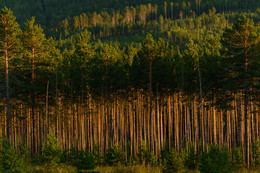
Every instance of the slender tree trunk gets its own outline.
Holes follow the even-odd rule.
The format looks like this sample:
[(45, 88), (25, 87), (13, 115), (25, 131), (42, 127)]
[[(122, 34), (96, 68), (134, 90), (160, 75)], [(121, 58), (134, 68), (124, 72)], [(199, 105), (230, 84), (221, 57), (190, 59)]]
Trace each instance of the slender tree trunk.
[(193, 114), (194, 118), (194, 129), (195, 145), (195, 149), (198, 153), (199, 149), (199, 144), (198, 146), (199, 137), (199, 130), (198, 115), (198, 109), (197, 107), (196, 96), (193, 102), (194, 106), (193, 105), (194, 112), (194, 116)]
[(34, 86), (35, 76), (36, 78), (35, 71), (35, 50), (33, 46), (32, 51), (32, 57), (31, 61), (32, 65), (31, 74), (31, 83), (32, 87), (31, 96), (32, 101), (31, 99), (32, 104), (31, 108), (32, 114), (31, 112), (32, 119), (33, 123), (32, 121), (33, 126), (32, 133), (33, 133), (32, 138), (32, 153), (35, 153), (36, 151), (37, 146), (36, 145), (36, 134), (35, 130), (36, 126), (35, 117), (35, 97)]
[(48, 127), (48, 101), (49, 87), (49, 80), (47, 83), (46, 98), (46, 125), (45, 129), (46, 127), (45, 132), (45, 138), (47, 141)]
[(55, 88), (56, 88), (55, 91), (56, 89), (55, 102), (55, 107), (56, 121), (56, 128), (55, 133), (56, 131), (55, 135), (58, 140), (59, 138), (58, 139), (59, 127), (59, 120), (58, 122), (59, 116), (59, 105), (58, 101), (59, 103), (58, 98), (58, 73), (56, 68), (56, 78), (55, 82), (56, 80), (55, 85), (56, 83)]
[(202, 84), (202, 80), (200, 68), (199, 59), (198, 60), (198, 74), (199, 78), (200, 92), (200, 96), (201, 106), (200, 106), (202, 109), (203, 120), (203, 124), (204, 128), (202, 133), (204, 134), (202, 135), (204, 138), (203, 137), (201, 141), (202, 143), (202, 151), (204, 152), (205, 150), (204, 145), (204, 141), (205, 143), (206, 148), (207, 146), (207, 129), (205, 119), (205, 115), (204, 106), (203, 99)]
[(248, 109), (248, 89), (246, 88), (244, 92), (245, 92), (244, 108), (245, 122), (245, 140), (246, 154), (245, 152), (246, 156), (246, 162), (248, 169), (250, 165), (249, 148), (250, 143), (249, 138), (249, 130), (250, 132), (249, 127), (249, 117), (247, 109)]
[(171, 18), (173, 21), (173, 4), (171, 4)]
[(158, 81), (157, 84), (157, 88), (156, 86), (157, 90), (157, 95), (156, 104), (156, 108), (157, 112), (156, 110), (157, 120), (157, 138), (158, 136), (156, 143), (157, 145), (158, 143), (158, 145), (157, 149), (159, 154), (160, 154), (161, 146), (161, 140), (160, 142), (161, 137), (160, 134), (161, 136), (160, 129), (160, 122), (161, 118), (160, 120), (159, 106), (159, 102), (158, 89)]
[(165, 19), (167, 19), (167, 6), (164, 7), (165, 15)]
[(7, 120), (6, 125), (7, 123), (7, 130), (6, 128), (7, 134), (7, 138), (10, 139), (10, 124), (11, 120), (10, 105), (10, 95), (9, 80), (9, 65), (8, 52), (6, 48), (5, 50), (5, 64), (6, 68), (5, 69), (6, 85), (6, 110)]
[(150, 60), (149, 67), (149, 119), (148, 117), (150, 126), (150, 132), (148, 132), (150, 136), (150, 141), (149, 139), (150, 147), (153, 148), (153, 126), (152, 122), (153, 124), (152, 109), (152, 60)]

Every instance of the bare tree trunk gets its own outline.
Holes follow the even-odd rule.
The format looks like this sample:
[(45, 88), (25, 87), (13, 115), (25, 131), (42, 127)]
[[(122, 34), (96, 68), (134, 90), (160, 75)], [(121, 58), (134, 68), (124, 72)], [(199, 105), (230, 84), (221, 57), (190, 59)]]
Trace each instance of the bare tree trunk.
[(45, 129), (46, 127), (45, 132), (45, 138), (47, 141), (48, 127), (48, 99), (49, 95), (48, 97), (49, 91), (49, 80), (47, 83), (46, 98), (46, 125)]
[(194, 133), (195, 141), (194, 139), (195, 143), (195, 149), (198, 153), (199, 149), (198, 143), (199, 139), (199, 131), (198, 116), (198, 109), (197, 107), (196, 96), (193, 102), (194, 106), (193, 105), (194, 116), (193, 114), (194, 118)]
[(171, 7), (171, 18), (173, 21), (173, 2), (170, 3)]
[(203, 100), (202, 84), (202, 80), (200, 68), (199, 62), (199, 58), (198, 60), (198, 74), (199, 78), (200, 92), (200, 96), (201, 106), (200, 106), (202, 109), (203, 120), (203, 124), (204, 128), (202, 133), (204, 134), (202, 135), (204, 138), (203, 137), (201, 141), (202, 143), (202, 151), (204, 152), (205, 150), (204, 145), (204, 141), (207, 148), (207, 129), (205, 119), (204, 105)]
[(55, 135), (58, 140), (59, 126), (59, 120), (58, 122), (59, 116), (59, 106), (58, 101), (59, 103), (58, 98), (58, 73), (56, 68), (56, 78), (55, 82), (56, 80), (55, 85), (56, 83), (55, 88), (56, 92), (55, 99), (55, 107), (56, 121), (56, 131)]
[(160, 129), (160, 122), (161, 118), (160, 120), (159, 106), (159, 102), (158, 89), (158, 81), (157, 84), (157, 88), (156, 86), (157, 90), (157, 93), (156, 106), (157, 123), (157, 135), (158, 137), (156, 141), (155, 141), (158, 145), (157, 149), (159, 154), (160, 154), (161, 146), (161, 140), (160, 142), (161, 137), (160, 134), (161, 136)]
[(6, 85), (6, 107), (7, 123), (6, 121), (7, 126), (5, 127), (7, 127), (6, 132), (7, 130), (7, 138), (10, 139), (10, 124), (11, 120), (10, 105), (10, 94), (9, 79), (9, 65), (8, 52), (6, 48), (5, 51), (5, 64), (6, 68), (5, 69)]
[[(150, 145), (150, 147), (153, 147), (153, 135), (152, 131), (153, 133), (152, 123), (153, 119), (152, 118), (152, 60), (151, 58), (149, 65), (149, 115), (148, 122), (149, 120), (148, 124), (150, 124), (150, 128), (149, 130), (148, 128), (148, 133), (150, 133), (149, 136), (150, 134), (150, 141), (148, 138)], [(149, 128), (149, 126), (147, 127)], [(150, 129), (150, 132), (149, 131)]]
[(244, 104), (244, 108), (245, 122), (245, 139), (246, 155), (246, 162), (248, 169), (250, 165), (249, 148), (250, 143), (249, 138), (249, 117), (247, 109), (248, 109), (248, 89), (246, 88), (244, 92), (245, 92)]
[(217, 108), (213, 107), (213, 143), (216, 144), (217, 144), (217, 128), (216, 125), (217, 127), (216, 114), (216, 109)]

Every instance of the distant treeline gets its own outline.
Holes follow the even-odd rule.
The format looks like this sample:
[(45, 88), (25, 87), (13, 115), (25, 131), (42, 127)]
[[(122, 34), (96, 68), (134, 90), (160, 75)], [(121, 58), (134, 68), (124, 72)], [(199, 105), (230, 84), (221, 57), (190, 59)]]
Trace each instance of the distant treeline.
[(36, 16), (37, 19), (42, 26), (49, 31), (53, 29), (59, 21), (67, 17), (79, 16), (83, 12), (87, 14), (100, 13), (103, 11), (107, 12), (111, 15), (118, 12), (118, 10), (123, 11), (127, 5), (130, 9), (132, 5), (138, 11), (139, 7), (144, 8), (139, 5), (144, 4), (152, 4), (148, 6), (156, 7), (156, 11), (158, 11), (158, 16), (162, 15), (166, 18), (179, 18), (181, 12), (183, 17), (190, 13), (190, 10), (194, 11), (198, 16), (204, 12), (207, 12), (214, 7), (220, 12), (242, 11), (246, 12), (251, 11), (255, 11), (257, 7), (260, 7), (259, 1), (255, 0), (207, 0), (209, 1), (201, 0), (193, 0), (195, 1), (187, 0), (168, 1), (148, 0), (127, 0), (129, 1), (121, 0), (54, 0), (15, 0), (0, 0), (0, 8), (3, 8), (5, 6), (14, 10), (14, 14), (18, 17), (18, 21), (23, 22), (32, 16)]

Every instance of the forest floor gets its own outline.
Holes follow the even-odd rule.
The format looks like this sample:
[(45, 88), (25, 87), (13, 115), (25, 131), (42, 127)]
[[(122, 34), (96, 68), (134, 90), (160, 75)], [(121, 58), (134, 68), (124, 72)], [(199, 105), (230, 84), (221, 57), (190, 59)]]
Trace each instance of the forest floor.
[[(77, 168), (69, 165), (63, 164), (60, 165), (52, 166), (51, 167), (42, 165), (40, 166), (33, 166), (28, 169), (23, 171), (23, 172), (32, 173), (55, 173), (59, 172), (60, 173), (163, 173), (162, 168), (158, 166), (157, 167), (147, 166), (137, 165), (139, 166), (106, 166), (96, 167), (95, 169), (91, 170), (77, 170)], [(245, 169), (236, 170), (235, 173), (260, 173), (260, 169), (253, 169), (255, 170), (243, 168)], [(199, 169), (195, 170), (182, 169), (179, 173), (200, 173)]]
[[(127, 167), (123, 166), (111, 167), (105, 166), (107, 167), (98, 167), (93, 170), (86, 171), (82, 171), (82, 173), (84, 172), (85, 173), (162, 173), (162, 171), (161, 167), (157, 167), (143, 166), (129, 166)], [(242, 169), (236, 172), (240, 173), (260, 173), (260, 170), (254, 170)], [(198, 170), (193, 170), (195, 171), (184, 169), (183, 170), (179, 172), (184, 173), (197, 173), (201, 172)]]
[(141, 166), (126, 166), (128, 167), (122, 166), (118, 166), (114, 167), (98, 167), (94, 169), (94, 172), (105, 173), (161, 173), (162, 171), (160, 167)]

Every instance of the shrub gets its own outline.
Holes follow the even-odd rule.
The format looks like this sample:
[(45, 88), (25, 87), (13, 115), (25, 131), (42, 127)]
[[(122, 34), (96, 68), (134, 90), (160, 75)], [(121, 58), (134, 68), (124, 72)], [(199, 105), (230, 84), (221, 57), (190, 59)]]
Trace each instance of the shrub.
[(79, 162), (77, 166), (78, 169), (94, 169), (96, 165), (95, 160), (92, 154), (87, 152), (82, 152), (80, 153)]
[(78, 161), (79, 157), (79, 151), (77, 151), (73, 146), (71, 149), (67, 150), (63, 150), (61, 160), (62, 163), (64, 163), (68, 164), (73, 165), (75, 166)]
[(252, 163), (254, 168), (259, 168), (260, 166), (260, 140), (258, 140), (256, 141), (252, 144), (251, 150), (252, 154)]
[(20, 173), (24, 172), (28, 172), (28, 169), (29, 163), (28, 163), (25, 164), (26, 159), (24, 158), (27, 157), (27, 153), (23, 153), (23, 149), (20, 156), (15, 150), (10, 143), (8, 139), (3, 139), (1, 142), (0, 158), (0, 162), (1, 168), (0, 172), (20, 172)]
[(237, 170), (238, 170), (244, 167), (245, 165), (245, 163), (243, 161), (243, 149), (239, 147), (235, 147), (233, 150), (232, 156), (232, 160), (233, 168)]
[(155, 154), (154, 156), (154, 153), (148, 151), (147, 147), (146, 147), (145, 143), (141, 143), (143, 144), (139, 147), (139, 152), (137, 154), (139, 163), (145, 165), (149, 165), (147, 164), (154, 166), (157, 164), (157, 158)]
[(219, 147), (215, 145), (209, 147), (209, 151), (204, 153), (203, 153), (199, 166), (199, 170), (203, 173), (208, 173), (212, 172), (217, 173), (228, 173), (232, 172), (232, 164), (230, 154), (226, 148), (219, 149)]
[(80, 151), (76, 150), (73, 146), (70, 150), (64, 150), (62, 154), (62, 158), (61, 160), (62, 162), (67, 164), (70, 165), (77, 167), (77, 169), (94, 169), (95, 167), (95, 161), (93, 155), (88, 153), (89, 152)]
[(165, 164), (167, 159), (170, 152), (169, 150), (169, 146), (167, 144), (161, 151), (161, 160), (160, 158), (161, 164)]
[(99, 148), (96, 146), (95, 146), (92, 153), (94, 159), (95, 165), (101, 165), (103, 163), (103, 159), (101, 153), (99, 152)]
[(58, 165), (56, 164), (60, 163), (60, 159), (61, 151), (59, 147), (58, 146), (58, 142), (56, 138), (52, 132), (47, 138), (47, 140), (44, 146), (43, 151), (43, 162), (48, 165), (51, 166)]
[(120, 164), (124, 164), (125, 162), (125, 158), (124, 154), (121, 149), (118, 145), (114, 145), (116, 146), (109, 148), (107, 152), (106, 151), (105, 160), (106, 164), (110, 166), (115, 166), (120, 163)]
[(165, 173), (179, 172), (182, 169), (183, 165), (182, 161), (180, 157), (178, 157), (177, 153), (173, 148), (172, 151), (168, 153), (164, 162), (162, 171)]
[(25, 145), (21, 147), (20, 152), (20, 156), (19, 156), (23, 164), (30, 164), (30, 153), (27, 147)]
[(185, 155), (184, 160), (184, 166), (189, 169), (193, 170), (197, 169), (198, 165), (198, 157), (195, 151), (194, 145), (189, 145), (188, 148), (187, 155)]

